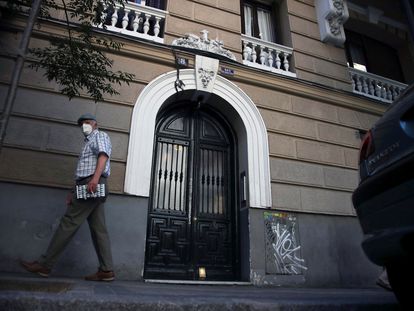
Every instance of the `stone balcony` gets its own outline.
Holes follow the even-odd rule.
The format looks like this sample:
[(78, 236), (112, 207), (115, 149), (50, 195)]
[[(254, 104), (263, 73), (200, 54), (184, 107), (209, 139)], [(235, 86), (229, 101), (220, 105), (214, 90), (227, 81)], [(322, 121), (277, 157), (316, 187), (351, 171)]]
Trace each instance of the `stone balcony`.
[(370, 73), (352, 68), (349, 68), (349, 70), (352, 82), (352, 88), (354, 93), (358, 94), (381, 101), (387, 103), (392, 103), (403, 91), (407, 86), (406, 84), (389, 79)]
[(165, 20), (168, 13), (165, 11), (145, 5), (145, 1), (141, 1), (141, 4), (129, 2), (125, 4), (124, 7), (117, 5), (114, 7), (110, 7), (107, 14), (105, 24), (107, 30), (153, 41), (161, 43), (165, 43), (163, 37)]
[(259, 39), (242, 34), (241, 36), (242, 42), (242, 48), (243, 64), (260, 69), (265, 70), (292, 77), (296, 77), (296, 74), (292, 70), (291, 62), (292, 58), (293, 50), (292, 48)]

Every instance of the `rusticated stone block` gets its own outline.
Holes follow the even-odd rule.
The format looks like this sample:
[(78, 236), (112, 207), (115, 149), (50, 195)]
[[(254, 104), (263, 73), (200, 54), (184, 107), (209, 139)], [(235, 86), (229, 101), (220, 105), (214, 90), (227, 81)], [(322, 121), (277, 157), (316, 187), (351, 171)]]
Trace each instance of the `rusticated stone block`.
[(318, 186), (324, 186), (324, 176), (322, 166), (302, 162), (283, 159), (271, 158), (270, 164), (271, 170), (271, 176), (272, 180), (282, 181), (286, 182), (309, 185)]
[(292, 110), (297, 113), (303, 115), (309, 116), (314, 118), (337, 122), (338, 118), (337, 113), (337, 109), (331, 105), (318, 102), (313, 100), (297, 97), (292, 97)]
[(329, 187), (340, 188), (352, 191), (357, 187), (359, 179), (357, 170), (353, 170), (341, 168), (329, 167), (323, 167), (324, 175), (325, 185)]
[(281, 135), (273, 133), (268, 133), (269, 147), (269, 151), (271, 154), (275, 154), (280, 155), (291, 157), (296, 157), (296, 150), (295, 139), (291, 137), (283, 135)]
[(274, 111), (260, 109), (261, 114), (268, 129), (271, 129), (277, 131), (301, 136), (306, 137), (316, 138), (316, 122), (308, 119)]
[(299, 159), (309, 160), (316, 161), (321, 163), (325, 163), (343, 165), (345, 164), (344, 153), (343, 148), (337, 146), (315, 142), (307, 141), (296, 141), (297, 149), (297, 154)]
[(317, 125), (319, 138), (323, 141), (332, 142), (338, 144), (342, 144), (352, 146), (358, 148), (360, 144), (360, 140), (359, 133), (357, 130), (330, 124), (325, 124), (321, 123)]

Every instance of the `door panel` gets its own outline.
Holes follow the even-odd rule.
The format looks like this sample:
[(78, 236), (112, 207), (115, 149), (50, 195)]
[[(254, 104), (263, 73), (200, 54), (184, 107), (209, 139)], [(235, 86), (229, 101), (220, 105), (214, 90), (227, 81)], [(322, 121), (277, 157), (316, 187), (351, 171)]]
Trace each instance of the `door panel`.
[(232, 280), (236, 278), (235, 255), (235, 205), (232, 199), (234, 195), (234, 171), (231, 166), (234, 147), (231, 143), (230, 130), (207, 112), (196, 110), (188, 110), (176, 109), (158, 122), (153, 173), (152, 195), (150, 204), (145, 268), (144, 277), (149, 278), (184, 279), (198, 279), (198, 268), (203, 267), (206, 271), (208, 280)]

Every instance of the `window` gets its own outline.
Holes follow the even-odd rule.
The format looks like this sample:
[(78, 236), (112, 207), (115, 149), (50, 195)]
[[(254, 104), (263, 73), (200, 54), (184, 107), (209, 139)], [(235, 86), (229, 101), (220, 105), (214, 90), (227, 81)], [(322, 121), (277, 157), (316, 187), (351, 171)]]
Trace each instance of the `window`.
[(138, 4), (144, 4), (144, 2), (146, 6), (152, 7), (164, 10), (164, 0), (134, 0), (133, 2), (137, 3)]
[(146, 5), (152, 7), (160, 9), (164, 9), (165, 7), (164, 0), (146, 0)]
[(373, 39), (362, 34), (346, 30), (346, 39), (345, 46), (348, 65), (356, 69), (371, 73), (401, 82), (405, 82), (402, 72), (398, 54), (398, 51), (392, 47), (382, 42)]
[(243, 6), (244, 28), (244, 34), (253, 37), (259, 38), (266, 41), (272, 42), (276, 42), (276, 36), (274, 16), (274, 8), (261, 2), (251, 1), (244, 1)]

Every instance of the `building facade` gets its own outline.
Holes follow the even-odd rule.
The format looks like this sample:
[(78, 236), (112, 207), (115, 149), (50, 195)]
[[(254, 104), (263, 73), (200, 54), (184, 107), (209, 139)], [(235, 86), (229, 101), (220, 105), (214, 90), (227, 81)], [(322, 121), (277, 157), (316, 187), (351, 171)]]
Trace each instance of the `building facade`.
[[(90, 112), (96, 115), (101, 129), (109, 134), (113, 143), (112, 172), (109, 182), (111, 194), (106, 204), (107, 221), (112, 241), (116, 274), (122, 280), (179, 280), (248, 282), (257, 285), (344, 286), (372, 286), (381, 270), (367, 260), (360, 247), (362, 235), (351, 201), (352, 192), (358, 184), (358, 152), (361, 136), (414, 79), (413, 42), (403, 1), (268, 0), (258, 1), (184, 0), (142, 1), (108, 9), (105, 26), (97, 26), (95, 31), (123, 43), (122, 50), (111, 55), (115, 68), (136, 74), (132, 84), (118, 86), (119, 94), (95, 103), (85, 94), (70, 101), (59, 92), (60, 86), (45, 79), (40, 72), (24, 69), (0, 157), (0, 271), (19, 272), (18, 258), (34, 259), (45, 249), (65, 209), (64, 199), (73, 182), (73, 173), (83, 137), (75, 121), (81, 113)], [(86, 225), (80, 230), (54, 269), (56, 275), (81, 276), (97, 267)], [(0, 53), (0, 95), (5, 99), (25, 19), (21, 16), (12, 20), (2, 19)], [(31, 39), (31, 46), (45, 46), (49, 34), (62, 34), (64, 30), (58, 20), (42, 20)]]

